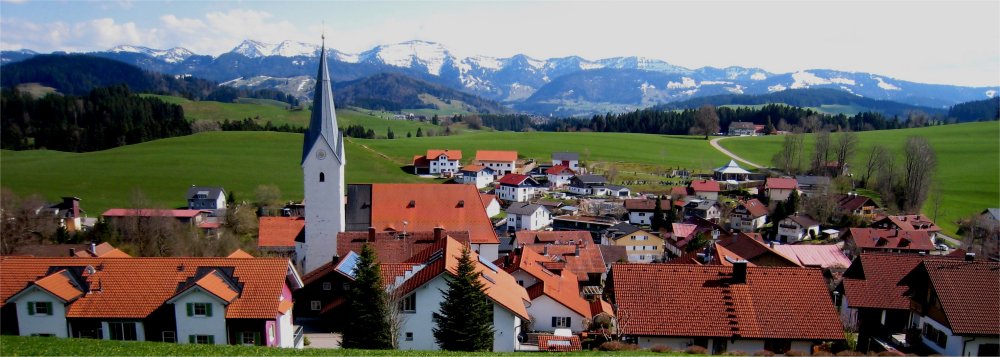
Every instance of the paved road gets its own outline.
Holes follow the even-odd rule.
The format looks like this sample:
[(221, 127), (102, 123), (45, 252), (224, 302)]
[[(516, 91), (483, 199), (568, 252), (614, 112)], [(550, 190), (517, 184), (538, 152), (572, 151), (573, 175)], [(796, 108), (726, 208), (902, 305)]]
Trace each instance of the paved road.
[(744, 159), (736, 155), (725, 149), (718, 144), (718, 141), (729, 137), (718, 137), (720, 138), (715, 138), (710, 141), (710, 145), (722, 153), (736, 160), (744, 163), (754, 168), (762, 168), (763, 166), (754, 163)]

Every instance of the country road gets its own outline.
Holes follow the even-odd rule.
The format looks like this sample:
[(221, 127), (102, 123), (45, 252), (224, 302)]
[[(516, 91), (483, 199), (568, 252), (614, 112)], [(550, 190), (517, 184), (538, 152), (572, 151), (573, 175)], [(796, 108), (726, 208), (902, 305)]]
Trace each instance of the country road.
[(711, 140), (710, 143), (715, 149), (728, 156), (736, 160), (744, 163), (754, 168), (762, 168), (762, 166), (744, 159), (740, 157), (725, 149), (718, 144), (718, 141), (729, 137), (719, 137)]

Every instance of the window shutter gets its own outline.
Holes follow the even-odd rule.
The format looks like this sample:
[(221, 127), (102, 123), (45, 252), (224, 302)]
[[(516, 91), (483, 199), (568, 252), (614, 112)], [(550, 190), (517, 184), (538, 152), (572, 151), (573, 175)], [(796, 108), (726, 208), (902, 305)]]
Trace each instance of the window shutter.
[(47, 309), (47, 315), (53, 315), (53, 306), (52, 302), (45, 302)]
[[(190, 344), (194, 344), (196, 343), (196, 339), (195, 335), (189, 335), (189, 342)], [(191, 305), (189, 304), (188, 304), (189, 306)]]
[(187, 303), (186, 306), (187, 312), (187, 316), (193, 316), (193, 303)]
[(30, 315), (34, 315), (35, 313), (35, 303), (33, 302), (28, 302), (28, 314)]
[(552, 327), (557, 327), (557, 317), (552, 317)]
[(215, 344), (214, 335), (208, 335), (208, 343), (211, 344)]
[(259, 332), (254, 332), (254, 339), (255, 345), (259, 346), (263, 346), (264, 344), (261, 337), (261, 333)]
[(209, 303), (207, 303), (206, 306), (206, 315), (207, 317), (211, 317), (212, 315), (212, 308), (213, 304)]

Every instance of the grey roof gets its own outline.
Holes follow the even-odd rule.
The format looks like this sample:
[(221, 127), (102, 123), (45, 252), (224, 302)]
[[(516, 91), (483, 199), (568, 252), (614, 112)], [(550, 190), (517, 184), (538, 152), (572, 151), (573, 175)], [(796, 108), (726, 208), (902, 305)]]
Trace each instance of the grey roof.
[(989, 208), (982, 213), (988, 213), (994, 221), (995, 220), (1000, 220), (1000, 208)]
[(755, 129), (754, 123), (750, 122), (733, 122), (729, 125), (731, 129)]
[(302, 162), (306, 159), (317, 140), (324, 139), (334, 152), (335, 159), (343, 164), (343, 135), (339, 130), (334, 106), (333, 95), (324, 44), (321, 50), (317, 80), (314, 90), (313, 106), (308, 129), (304, 135)]
[(629, 190), (627, 187), (619, 185), (615, 185), (609, 184), (603, 186), (607, 188), (607, 189), (617, 191), (625, 190)]
[(528, 215), (532, 214), (539, 208), (549, 211), (545, 207), (540, 205), (522, 202), (515, 202), (509, 206), (505, 211), (509, 214), (513, 214)]
[(693, 200), (686, 204), (685, 208), (695, 209), (702, 210), (707, 210), (713, 206), (718, 205), (717, 201), (709, 200)]
[(583, 174), (585, 175), (577, 175), (574, 177), (574, 181), (578, 181), (590, 185), (597, 185), (606, 183), (606, 179), (602, 176), (598, 175)]
[(825, 176), (813, 176), (799, 175), (794, 177), (795, 178), (799, 186), (830, 185), (830, 178)]
[(566, 161), (579, 160), (579, 154), (575, 152), (553, 152), (552, 155), (552, 159), (555, 160)]
[(186, 197), (189, 199), (195, 198), (195, 195), (202, 191), (206, 192), (207, 197), (213, 199), (219, 197), (220, 194), (224, 196), (224, 189), (221, 187), (195, 186), (191, 186), (187, 191)]
[(727, 165), (714, 169), (714, 173), (715, 172), (726, 174), (750, 174), (750, 172), (740, 167), (734, 160), (730, 160), (730, 161)]
[(631, 234), (640, 230), (640, 228), (630, 224), (626, 222), (622, 222), (605, 229), (605, 232), (610, 233), (621, 234), (622, 236), (626, 235)]

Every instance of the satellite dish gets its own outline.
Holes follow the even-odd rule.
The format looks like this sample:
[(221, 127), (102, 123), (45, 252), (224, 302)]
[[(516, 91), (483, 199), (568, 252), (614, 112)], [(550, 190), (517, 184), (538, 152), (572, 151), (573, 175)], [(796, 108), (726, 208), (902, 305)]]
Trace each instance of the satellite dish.
[(96, 269), (92, 266), (88, 265), (85, 269), (85, 273), (91, 275), (96, 273)]

